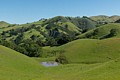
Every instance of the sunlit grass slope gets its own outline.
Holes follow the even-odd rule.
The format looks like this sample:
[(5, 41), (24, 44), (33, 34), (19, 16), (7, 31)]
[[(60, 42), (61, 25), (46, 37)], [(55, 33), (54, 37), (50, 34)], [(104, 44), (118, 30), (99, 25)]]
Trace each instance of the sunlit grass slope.
[(120, 39), (118, 38), (111, 38), (113, 39), (97, 40), (91, 39), (87, 39), (77, 40), (69, 43), (60, 47), (57, 48), (60, 49), (64, 49), (65, 51), (64, 55), (66, 56), (69, 61), (70, 64), (66, 65), (62, 65), (57, 67), (52, 67), (45, 70), (45, 73), (47, 73), (47, 78), (46, 75), (42, 75), (41, 79), (48, 80), (120, 80), (120, 48), (119, 50), (120, 44)]
[(100, 63), (115, 59), (119, 57), (120, 57), (120, 39), (118, 38), (113, 38), (111, 39), (100, 40), (92, 39), (82, 39), (71, 42), (60, 47), (58, 48), (65, 50), (64, 54), (67, 58), (70, 64), (71, 63), (84, 63), (88, 64), (95, 63)]
[(37, 62), (36, 61), (32, 59), (17, 52), (5, 47), (1, 46), (0, 47), (0, 80), (29, 80), (34, 79), (40, 77), (39, 73), (40, 74), (41, 74), (41, 70), (40, 70), (42, 66)]
[(64, 53), (71, 64), (57, 66), (55, 67), (44, 67), (39, 64), (41, 63), (36, 62), (32, 57), (32, 59), (17, 52), (5, 47), (1, 46), (0, 47), (0, 80), (97, 80), (118, 80), (120, 79), (119, 75), (120, 75), (119, 69), (120, 71), (120, 58), (119, 60), (120, 54), (119, 55), (120, 49), (119, 50), (120, 44), (120, 39), (118, 38), (113, 38), (115, 39), (97, 40), (88, 39), (78, 40), (74, 41), (60, 47), (58, 48), (61, 49), (65, 49), (65, 53)]
[(44, 75), (40, 78), (43, 80), (120, 80), (120, 60), (119, 58), (115, 60), (111, 60), (107, 62), (99, 64), (71, 64), (62, 66), (54, 67), (50, 68), (46, 70), (47, 75)]

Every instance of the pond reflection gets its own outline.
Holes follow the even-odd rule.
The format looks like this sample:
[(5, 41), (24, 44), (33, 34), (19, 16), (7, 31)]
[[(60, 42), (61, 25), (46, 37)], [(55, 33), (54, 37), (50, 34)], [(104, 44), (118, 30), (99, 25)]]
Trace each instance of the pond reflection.
[(46, 67), (56, 66), (60, 65), (56, 62), (41, 62), (42, 65)]

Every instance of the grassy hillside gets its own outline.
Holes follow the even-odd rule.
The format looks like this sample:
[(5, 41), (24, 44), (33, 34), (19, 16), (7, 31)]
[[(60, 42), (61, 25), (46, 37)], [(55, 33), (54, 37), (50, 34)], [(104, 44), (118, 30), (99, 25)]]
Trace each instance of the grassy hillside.
[(32, 59), (19, 53), (8, 48), (4, 47), (0, 45), (0, 80), (28, 80), (33, 79), (39, 77), (39, 75), (41, 72), (41, 65), (39, 63)]
[[(35, 60), (21, 54), (17, 52), (3, 46), (0, 46), (0, 80), (41, 80), (39, 79), (44, 80), (54, 80), (52, 79), (59, 80), (67, 80), (68, 76), (73, 74), (71, 74), (71, 73), (65, 77), (65, 75), (63, 74), (65, 74), (71, 71), (71, 72), (77, 71), (78, 70), (82, 68), (81, 72), (85, 70), (87, 70), (93, 67), (98, 66), (98, 64), (90, 65), (74, 64), (66, 65), (62, 65), (57, 67), (53, 67), (47, 68), (41, 66), (40, 63), (36, 62)], [(71, 70), (72, 68), (77, 70)], [(71, 76), (71, 79), (75, 77)], [(63, 71), (67, 70), (67, 72), (65, 72)], [(78, 69), (76, 69), (77, 67)]]
[[(119, 73), (120, 67), (120, 48), (119, 50), (120, 44), (120, 39), (118, 38), (112, 38), (114, 39), (97, 40), (89, 39), (77, 40), (64, 45), (60, 47), (57, 48), (59, 49), (63, 49), (66, 51), (63, 54), (66, 56), (69, 61), (70, 64), (58, 66), (59, 67), (52, 67), (45, 70), (45, 74), (47, 72), (48, 74), (46, 78), (44, 74), (41, 79), (48, 80), (97, 80), (95, 79), (100, 80), (119, 80), (120, 78), (119, 76), (120, 72)], [(50, 58), (49, 60), (51, 60)], [(40, 61), (42, 61), (41, 59)]]
[(8, 27), (9, 23), (2, 21), (0, 21), (0, 28), (7, 27)]
[(119, 74), (120, 75), (119, 69), (120, 71), (120, 59), (115, 59), (117, 60), (112, 60), (104, 63), (98, 64), (88, 64), (90, 65), (86, 64), (72, 64), (61, 66), (49, 68), (49, 71), (47, 72), (48, 74), (46, 78), (44, 74), (41, 78), (43, 80), (112, 80), (116, 79), (114, 80), (119, 80), (120, 78)]
[(114, 37), (119, 38), (120, 36), (120, 24), (118, 23), (109, 23), (111, 24), (107, 24), (94, 29), (87, 32), (77, 37), (82, 38), (86, 38), (99, 39), (110, 34), (110, 32), (112, 29), (116, 29), (116, 34), (114, 36), (110, 36), (110, 37)]
[(107, 62), (105, 61), (113, 60), (119, 57), (120, 57), (120, 53), (119, 55), (120, 49), (119, 51), (120, 44), (119, 40), (120, 40), (119, 38), (115, 38), (111, 39), (99, 40), (91, 39), (87, 39), (77, 40), (69, 43), (58, 48), (65, 50), (64, 54), (67, 58), (70, 64), (71, 63), (86, 63), (84, 64), (98, 63)]
[[(119, 60), (120, 54), (119, 55), (120, 49), (119, 50), (120, 44), (120, 39), (118, 38), (114, 38), (116, 39), (97, 40), (91, 40), (93, 39), (87, 40), (77, 40), (69, 43), (60, 47), (57, 48), (60, 49), (65, 49), (65, 55), (70, 62), (70, 64), (62, 65), (54, 67), (45, 67), (41, 66), (38, 59), (37, 58), (38, 62), (36, 62), (32, 57), (32, 59), (17, 52), (5, 47), (1, 46), (0, 47), (0, 80), (80, 80), (78, 79), (83, 80), (114, 80), (112, 79), (118, 80), (120, 79), (119, 74), (120, 76), (120, 71), (119, 73), (120, 67), (120, 58)], [(53, 60), (53, 58), (41, 58), (40, 61), (46, 61)], [(50, 47), (47, 48), (50, 50)], [(56, 49), (55, 46), (54, 49)]]
[[(100, 21), (99, 19), (93, 20), (90, 18), (84, 16), (83, 18), (78, 17), (72, 18), (74, 17), (66, 17), (58, 16), (53, 18), (47, 19), (40, 19), (42, 20), (36, 22), (19, 25), (15, 24), (15, 25), (10, 24), (5, 26), (1, 28), (0, 29), (1, 36), (2, 40), (0, 40), (1, 44), (3, 44), (16, 50), (16, 51), (12, 50), (1, 45), (0, 46), (0, 80), (120, 80), (120, 28), (120, 24), (118, 23), (111, 23), (112, 22), (119, 18), (118, 16), (114, 16), (110, 17), (104, 16), (100, 17)], [(51, 67), (45, 67), (40, 64), (42, 62), (48, 61), (46, 62), (52, 61), (52, 62), (59, 57), (63, 60), (66, 59), (68, 62), (68, 64), (60, 64), (59, 66)], [(23, 52), (28, 55), (31, 54), (30, 56), (34, 54), (40, 54), (39, 58), (33, 57), (35, 58), (28, 57), (20, 53), (19, 53), (20, 51)], [(96, 28), (96, 25), (98, 21), (102, 22), (103, 21), (110, 23), (109, 24), (103, 25), (101, 26)], [(61, 43), (65, 45), (57, 46), (53, 46), (57, 44)], [(114, 35), (110, 36), (111, 32), (112, 29), (114, 34)], [(82, 39), (75, 40), (73, 40), (77, 38), (75, 37), (80, 38)], [(16, 42), (16, 43), (18, 45), (12, 44)], [(2, 23), (3, 25), (4, 25), (8, 23), (3, 24), (3, 21)], [(11, 42), (6, 42), (8, 41), (13, 41)], [(83, 39), (83, 38), (87, 38), (88, 39)], [(16, 52), (18, 50), (19, 52)], [(49, 47), (52, 46), (54, 47)]]
[[(17, 39), (13, 37), (15, 36), (19, 36), (19, 34), (20, 34), (24, 33), (23, 34), (27, 32), (29, 32), (33, 29), (37, 30), (35, 32), (40, 34), (35, 35), (40, 37), (38, 38), (42, 38), (46, 39), (44, 38), (48, 39), (48, 37), (57, 38), (63, 34), (69, 36), (71, 36), (75, 38), (77, 37), (75, 36), (81, 34), (82, 30), (87, 30), (92, 29), (96, 27), (96, 22), (86, 17), (81, 18), (79, 17), (69, 17), (58, 16), (48, 19), (42, 19), (38, 21), (30, 23), (28, 23), (20, 25), (16, 24), (8, 24), (5, 22), (0, 22), (0, 26), (2, 26), (5, 28), (1, 28), (0, 31), (1, 32), (3, 37), (7, 39), (11, 37), (12, 40)], [(34, 36), (34, 33), (30, 33), (30, 35), (26, 36), (28, 35), (24, 35), (25, 37), (25, 39), (29, 39), (29, 36), (30, 38), (33, 34)], [(43, 37), (38, 36), (40, 35)], [(12, 36), (7, 36), (10, 35)]]
[[(35, 57), (36, 55), (35, 54), (39, 54), (39, 55), (36, 56), (40, 56), (40, 53), (38, 52), (38, 50), (36, 50), (36, 52), (34, 52), (34, 50), (33, 51), (32, 53), (34, 52), (35, 53), (34, 55), (31, 55), (30, 53), (29, 50), (31, 50), (36, 48), (31, 48), (30, 46), (29, 47), (26, 47), (27, 45), (26, 43), (28, 43), (29, 42), (32, 46), (39, 46), (37, 48), (39, 48), (39, 47), (44, 47), (44, 46), (59, 46), (74, 40), (77, 38), (78, 35), (82, 34), (84, 32), (94, 28), (96, 27), (96, 22), (88, 18), (88, 17), (64, 17), (64, 16), (57, 16), (49, 19), (40, 19), (39, 21), (33, 22), (32, 23), (21, 24), (20, 26), (19, 24), (10, 24), (6, 27), (0, 29), (0, 36), (2, 43), (5, 43), (5, 44), (1, 44), (8, 47), (11, 48), (11, 46), (6, 44), (6, 42), (9, 42), (10, 44), (14, 44), (14, 46), (12, 48), (13, 49), (20, 52), (20, 53), (26, 54), (26, 55)], [(15, 47), (15, 44), (18, 48)], [(0, 23), (0, 25), (2, 25), (2, 23)], [(29, 48), (29, 50), (27, 48)], [(6, 41), (6, 42), (3, 41)]]
[(98, 22), (99, 23), (106, 23), (104, 22), (108, 23), (112, 23), (111, 22), (113, 23), (120, 19), (120, 16), (114, 15), (115, 16), (110, 16), (100, 15), (98, 16), (94, 16), (90, 17), (91, 19)]

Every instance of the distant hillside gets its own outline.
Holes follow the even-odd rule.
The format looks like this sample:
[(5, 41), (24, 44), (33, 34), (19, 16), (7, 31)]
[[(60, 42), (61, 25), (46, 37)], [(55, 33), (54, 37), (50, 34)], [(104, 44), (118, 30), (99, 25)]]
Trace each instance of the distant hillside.
[[(98, 39), (112, 38), (115, 37), (120, 38), (120, 24), (118, 23), (109, 23), (111, 24), (107, 24), (94, 29), (87, 32), (77, 37), (81, 38), (85, 38)], [(113, 32), (112, 33), (112, 31), (113, 31)]]
[(108, 16), (102, 15), (98, 16), (93, 16), (89, 18), (95, 21), (97, 21), (97, 22), (102, 24), (103, 22), (103, 24), (106, 23), (113, 23), (120, 19), (120, 16), (115, 15), (113, 16)]
[[(0, 29), (1, 36), (0, 36), (2, 40), (0, 41), (7, 41), (13, 43), (12, 45), (14, 44), (20, 46), (20, 48), (12, 47), (12, 49), (19, 51), (24, 54), (25, 54), (29, 56), (39, 56), (37, 55), (29, 55), (31, 53), (27, 51), (29, 51), (32, 50), (27, 48), (31, 48), (26, 46), (29, 46), (25, 43), (27, 43), (32, 46), (37, 47), (38, 49), (33, 48), (33, 52), (35, 52), (35, 54), (38, 50), (39, 52), (39, 47), (48, 46), (59, 46), (74, 40), (78, 37), (77, 36), (94, 28), (96, 28), (96, 22), (92, 20), (87, 17), (81, 17), (83, 18), (77, 17), (69, 17), (57, 16), (49, 19), (42, 19), (38, 21), (31, 23), (21, 24), (23, 25), (15, 24), (10, 24), (6, 27)], [(8, 45), (3, 42), (5, 44), (1, 44), (11, 48), (10, 45)], [(22, 51), (21, 49), (22, 47)]]
[(0, 28), (7, 27), (8, 27), (9, 23), (2, 21), (0, 21)]
[(116, 20), (118, 21), (115, 21), (115, 23), (120, 23), (120, 19)]
[[(85, 17), (87, 16), (79, 17), (71, 17), (57, 16), (52, 18), (46, 19), (41, 19), (38, 21), (30, 23), (22, 24), (21, 25), (17, 24), (9, 24), (5, 22), (2, 21), (0, 24), (3, 28), (0, 28), (0, 32), (1, 44), (3, 45), (11, 48), (22, 53), (32, 57), (32, 56), (40, 56), (41, 53), (38, 52), (42, 52), (41, 49), (41, 47), (50, 46), (59, 46), (75, 40), (80, 38), (80, 39), (84, 38), (97, 39), (102, 39), (114, 37), (119, 37), (119, 24), (115, 24), (115, 21), (119, 20), (120, 17), (118, 16), (113, 16), (109, 17), (107, 16), (103, 16)], [(3, 41), (8, 41), (9, 45), (8, 45)], [(114, 32), (112, 34), (111, 36), (110, 32)], [(31, 50), (31, 47), (35, 47), (33, 48)], [(10, 46), (13, 45), (14, 43), (14, 46)], [(4, 25), (4, 26), (1, 25), (5, 24)], [(16, 47), (17, 45), (17, 49)], [(37, 52), (37, 55), (36, 54)]]

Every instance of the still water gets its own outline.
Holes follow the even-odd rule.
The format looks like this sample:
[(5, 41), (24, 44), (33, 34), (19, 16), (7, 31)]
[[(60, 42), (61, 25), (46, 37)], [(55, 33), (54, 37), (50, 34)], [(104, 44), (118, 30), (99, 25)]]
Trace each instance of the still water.
[(56, 62), (42, 62), (41, 64), (46, 67), (56, 66), (60, 65)]

